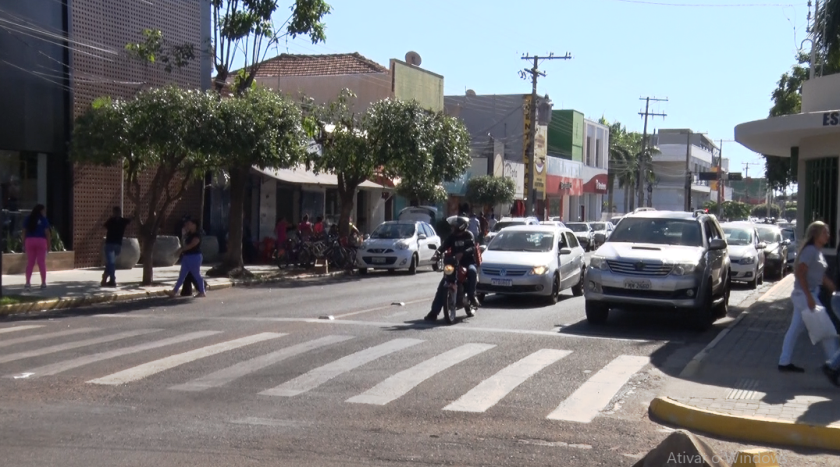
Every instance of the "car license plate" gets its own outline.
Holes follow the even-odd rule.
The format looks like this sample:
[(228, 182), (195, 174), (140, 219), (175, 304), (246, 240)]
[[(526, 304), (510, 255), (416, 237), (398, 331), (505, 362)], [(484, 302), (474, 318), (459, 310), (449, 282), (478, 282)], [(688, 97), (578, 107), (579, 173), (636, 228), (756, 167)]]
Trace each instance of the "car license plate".
[(510, 287), (514, 284), (512, 284), (512, 279), (491, 279), (491, 285), (497, 286), (501, 286)]
[(651, 282), (648, 280), (638, 280), (626, 279), (624, 283), (625, 289), (638, 290), (651, 290)]
[(386, 258), (382, 257), (376, 257), (372, 258), (372, 263), (377, 264), (383, 264), (386, 262)]

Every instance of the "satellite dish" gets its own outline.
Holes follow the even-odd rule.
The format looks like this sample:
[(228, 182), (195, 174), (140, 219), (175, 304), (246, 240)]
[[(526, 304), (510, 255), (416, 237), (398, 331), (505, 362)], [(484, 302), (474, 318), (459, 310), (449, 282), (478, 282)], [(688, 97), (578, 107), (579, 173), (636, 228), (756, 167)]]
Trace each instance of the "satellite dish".
[(476, 96), (476, 92), (475, 91), (471, 89), (467, 89), (466, 91), (466, 95), (469, 96)]
[(420, 66), (422, 62), (420, 55), (416, 52), (412, 51), (409, 51), (405, 56), (405, 61), (409, 64), (415, 66)]

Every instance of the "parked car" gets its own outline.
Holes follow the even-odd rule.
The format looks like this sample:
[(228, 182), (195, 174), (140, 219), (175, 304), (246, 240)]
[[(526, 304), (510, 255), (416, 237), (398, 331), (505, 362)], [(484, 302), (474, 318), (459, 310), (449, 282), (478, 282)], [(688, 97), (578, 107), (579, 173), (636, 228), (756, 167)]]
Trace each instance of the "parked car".
[(501, 231), (483, 253), (477, 287), (478, 297), (481, 302), (487, 293), (493, 293), (505, 295), (536, 295), (545, 296), (551, 304), (557, 302), (561, 291), (570, 288), (575, 296), (582, 296), (585, 267), (584, 252), (570, 229), (551, 226), (523, 225), (508, 227)]
[(590, 323), (599, 324), (606, 322), (611, 307), (624, 306), (643, 308), (658, 307), (674, 310), (684, 316), (696, 329), (706, 329), (717, 317), (727, 314), (730, 291), (730, 261), (724, 234), (715, 217), (706, 214), (695, 217), (693, 213), (672, 211), (647, 211), (628, 215), (616, 227), (608, 241), (592, 256), (586, 273), (585, 308), (587, 319)]
[(415, 274), (418, 267), (423, 266), (431, 266), (435, 270), (442, 268), (440, 261), (433, 263), (433, 255), (441, 245), (441, 239), (430, 225), (421, 221), (386, 221), (378, 226), (362, 243), (357, 251), (357, 259), (361, 273), (366, 273), (368, 269), (386, 269), (392, 271), (399, 269), (408, 269), (410, 274)]
[(792, 267), (795, 262), (799, 248), (798, 239), (796, 235), (795, 227), (791, 226), (791, 227), (782, 229), (782, 233), (783, 239), (790, 242), (788, 246), (787, 260), (788, 266)]
[(564, 223), (560, 221), (552, 220), (548, 220), (550, 221), (543, 221), (539, 222), (539, 225), (554, 226), (560, 228), (564, 228), (566, 227)]
[(593, 249), (596, 249), (602, 245), (610, 236), (614, 228), (613, 224), (610, 222), (595, 222), (590, 224), (593, 230)]
[(746, 282), (753, 290), (764, 281), (765, 257), (764, 249), (766, 245), (760, 238), (754, 224), (747, 222), (733, 222), (721, 224), (727, 241), (730, 258), (732, 277), (732, 281)]
[(765, 253), (766, 268), (773, 272), (771, 274), (781, 279), (786, 274), (790, 241), (783, 238), (781, 229), (773, 224), (756, 224), (756, 228), (759, 234), (760, 240), (766, 244)]
[(534, 225), (539, 225), (540, 221), (535, 217), (504, 217), (499, 220), (485, 238), (485, 243), (489, 243), (502, 229), (513, 226)]
[(594, 241), (594, 231), (590, 224), (585, 222), (571, 222), (566, 224), (566, 227), (574, 232), (579, 242), (586, 252), (593, 248)]

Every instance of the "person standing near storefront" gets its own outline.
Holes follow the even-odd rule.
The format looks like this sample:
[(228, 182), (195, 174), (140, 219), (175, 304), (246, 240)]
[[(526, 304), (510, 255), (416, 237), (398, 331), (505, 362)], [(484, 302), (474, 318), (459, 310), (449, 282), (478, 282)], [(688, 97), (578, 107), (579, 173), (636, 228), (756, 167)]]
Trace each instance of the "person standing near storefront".
[(27, 261), (25, 276), (25, 291), (31, 291), (30, 283), (34, 267), (37, 261), (41, 278), (41, 289), (46, 289), (46, 258), (51, 242), (51, 227), (49, 222), (45, 216), (45, 206), (41, 204), (37, 204), (32, 210), (29, 216), (24, 219), (22, 234)]
[(116, 280), (115, 276), (116, 264), (116, 258), (121, 254), (121, 248), (126, 227), (131, 223), (130, 219), (122, 217), (122, 212), (120, 207), (113, 207), (111, 216), (103, 226), (106, 230), (106, 236), (104, 248), (105, 260), (105, 270), (102, 276), (101, 283), (101, 287), (116, 287)]

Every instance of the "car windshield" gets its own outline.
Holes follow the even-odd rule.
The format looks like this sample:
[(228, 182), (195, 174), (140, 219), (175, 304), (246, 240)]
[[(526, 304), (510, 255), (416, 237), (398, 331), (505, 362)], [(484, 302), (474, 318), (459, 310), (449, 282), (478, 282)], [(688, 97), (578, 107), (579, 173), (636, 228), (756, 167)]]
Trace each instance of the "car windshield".
[(591, 224), (592, 229), (596, 231), (601, 231), (606, 230), (606, 224), (604, 223), (595, 223)]
[(566, 224), (567, 227), (574, 232), (587, 232), (589, 229), (588, 225), (584, 224), (579, 224), (569, 223), (571, 224)]
[(696, 247), (703, 245), (702, 236), (699, 223), (695, 220), (651, 218), (624, 218), (615, 229), (607, 241), (611, 242), (642, 243), (689, 246)]
[(507, 221), (503, 222), (499, 222), (495, 225), (493, 230), (494, 232), (498, 232), (502, 230), (504, 228), (514, 226), (519, 226), (526, 225), (524, 221)]
[(548, 252), (553, 249), (554, 237), (553, 233), (543, 232), (511, 231), (502, 231), (492, 240), (487, 249), (491, 251), (539, 252)]
[(776, 243), (781, 241), (781, 235), (779, 230), (773, 228), (763, 227), (757, 227), (759, 237), (762, 242), (769, 243)]
[(371, 234), (371, 238), (378, 239), (398, 239), (411, 238), (415, 233), (416, 228), (415, 224), (399, 224), (395, 223), (391, 224), (386, 223), (378, 226)]
[(785, 229), (783, 230), (782, 231), (782, 235), (785, 240), (791, 240), (789, 241), (794, 242), (796, 241), (795, 237), (795, 233), (793, 229)]
[(728, 245), (738, 246), (749, 245), (753, 243), (752, 233), (748, 229), (729, 227), (724, 226), (723, 229)]

